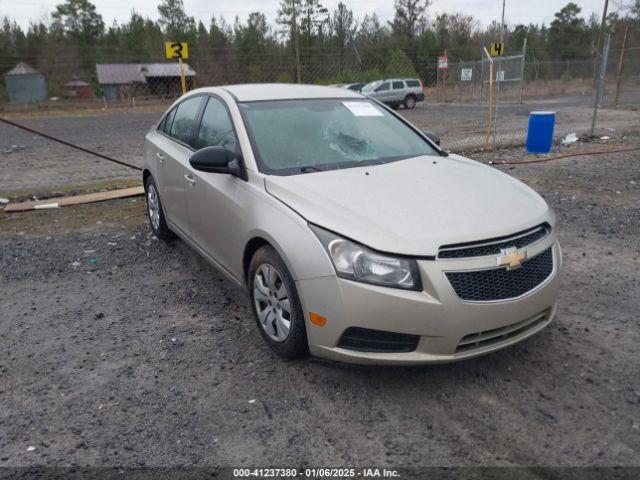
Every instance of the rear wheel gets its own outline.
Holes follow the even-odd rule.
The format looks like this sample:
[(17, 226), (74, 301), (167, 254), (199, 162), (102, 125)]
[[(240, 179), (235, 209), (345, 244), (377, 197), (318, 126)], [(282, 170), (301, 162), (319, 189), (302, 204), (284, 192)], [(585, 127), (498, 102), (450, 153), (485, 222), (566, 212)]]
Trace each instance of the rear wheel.
[(249, 290), (252, 305), (257, 325), (263, 337), (272, 349), (279, 355), (286, 358), (296, 358), (305, 355), (308, 349), (304, 316), (294, 281), (283, 260), (271, 246), (264, 246), (255, 253), (250, 263), (248, 276)]
[(155, 236), (163, 240), (169, 240), (175, 237), (173, 233), (169, 229), (167, 225), (159, 195), (158, 190), (153, 177), (149, 176), (146, 182), (145, 187), (147, 206), (147, 210), (151, 228)]
[(416, 99), (413, 95), (409, 95), (405, 98), (404, 103), (405, 108), (410, 109), (411, 109), (415, 108), (416, 104)]

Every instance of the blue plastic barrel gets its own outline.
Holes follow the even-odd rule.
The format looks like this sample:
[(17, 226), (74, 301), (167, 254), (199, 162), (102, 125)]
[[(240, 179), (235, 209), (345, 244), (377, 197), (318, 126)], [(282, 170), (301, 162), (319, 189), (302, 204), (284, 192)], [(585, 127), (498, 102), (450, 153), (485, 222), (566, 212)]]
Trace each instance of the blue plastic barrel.
[(527, 152), (541, 154), (550, 152), (552, 147), (555, 122), (555, 112), (549, 111), (535, 111), (530, 113), (528, 130), (526, 146)]

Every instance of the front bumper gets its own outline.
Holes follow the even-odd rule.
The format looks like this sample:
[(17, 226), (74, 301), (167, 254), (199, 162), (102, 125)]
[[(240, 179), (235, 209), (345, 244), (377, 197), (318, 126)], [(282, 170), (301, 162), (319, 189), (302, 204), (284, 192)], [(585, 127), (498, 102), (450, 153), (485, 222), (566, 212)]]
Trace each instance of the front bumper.
[[(402, 364), (445, 363), (479, 356), (514, 344), (538, 332), (550, 322), (555, 312), (562, 263), (560, 247), (553, 232), (547, 238), (528, 248), (529, 257), (534, 257), (551, 246), (553, 254), (553, 270), (550, 276), (536, 288), (516, 299), (487, 302), (472, 302), (460, 300), (445, 275), (447, 271), (480, 269), (495, 266), (495, 256), (457, 259), (418, 260), (424, 291), (409, 291), (360, 283), (331, 276), (302, 280), (296, 283), (306, 318), (310, 352), (317, 356), (345, 362), (367, 364)], [(350, 326), (420, 336), (417, 348), (410, 352), (368, 352), (338, 347), (344, 331)], [(309, 312), (314, 312), (328, 319), (323, 328), (309, 322)]]

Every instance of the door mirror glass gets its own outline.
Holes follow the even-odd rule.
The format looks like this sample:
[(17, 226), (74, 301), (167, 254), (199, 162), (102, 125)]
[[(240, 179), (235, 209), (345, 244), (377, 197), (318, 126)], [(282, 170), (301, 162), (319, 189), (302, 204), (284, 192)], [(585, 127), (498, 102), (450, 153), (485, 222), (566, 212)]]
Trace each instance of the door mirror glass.
[(439, 146), (440, 146), (441, 141), (440, 137), (436, 133), (429, 131), (422, 131), (423, 135), (430, 139), (432, 142)]

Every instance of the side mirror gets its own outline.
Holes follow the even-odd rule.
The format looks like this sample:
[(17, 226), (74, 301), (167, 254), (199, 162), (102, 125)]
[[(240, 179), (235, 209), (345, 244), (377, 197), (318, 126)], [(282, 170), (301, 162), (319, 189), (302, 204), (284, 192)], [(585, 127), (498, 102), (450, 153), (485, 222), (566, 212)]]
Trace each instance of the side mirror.
[(422, 131), (423, 135), (430, 139), (432, 142), (439, 146), (440, 146), (441, 140), (439, 136), (435, 133), (430, 131)]
[(231, 153), (225, 147), (219, 146), (209, 146), (201, 149), (192, 154), (189, 160), (190, 165), (196, 170), (206, 172), (233, 175), (245, 179), (245, 173), (238, 160), (233, 158)]

